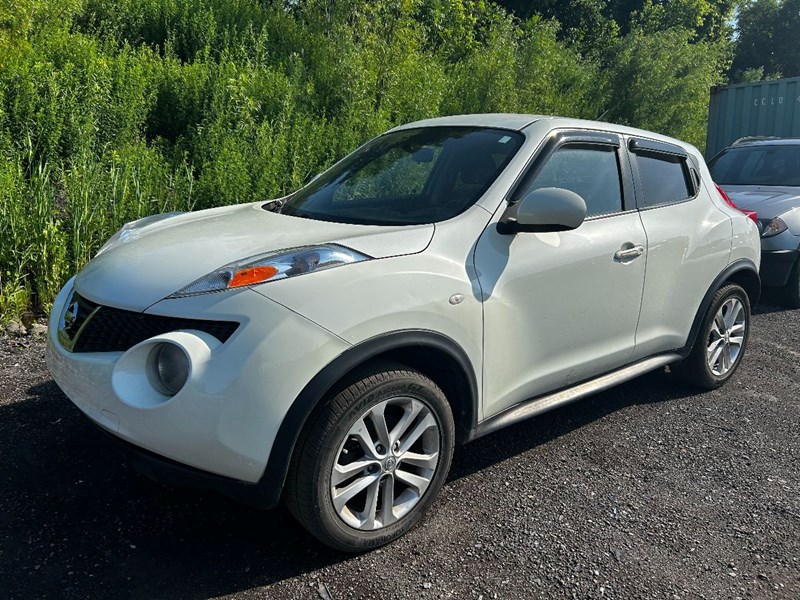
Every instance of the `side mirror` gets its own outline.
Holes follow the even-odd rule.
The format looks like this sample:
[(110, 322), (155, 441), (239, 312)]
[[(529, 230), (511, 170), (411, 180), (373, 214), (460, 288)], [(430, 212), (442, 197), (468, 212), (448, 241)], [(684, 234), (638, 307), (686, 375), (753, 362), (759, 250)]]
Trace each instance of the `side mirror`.
[(569, 190), (551, 187), (534, 190), (529, 193), (519, 201), (508, 206), (497, 226), (499, 234), (512, 234), (518, 232), (555, 232), (575, 229), (581, 225), (587, 216), (587, 208), (584, 199), (579, 195)]

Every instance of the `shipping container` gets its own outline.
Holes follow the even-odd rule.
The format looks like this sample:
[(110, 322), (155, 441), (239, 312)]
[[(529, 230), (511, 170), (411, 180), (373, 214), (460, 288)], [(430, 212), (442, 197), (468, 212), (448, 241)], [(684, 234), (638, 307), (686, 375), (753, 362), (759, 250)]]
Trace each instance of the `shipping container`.
[(718, 87), (712, 88), (710, 97), (706, 155), (709, 159), (736, 140), (748, 136), (800, 137), (800, 77), (786, 79), (738, 84), (726, 87)]

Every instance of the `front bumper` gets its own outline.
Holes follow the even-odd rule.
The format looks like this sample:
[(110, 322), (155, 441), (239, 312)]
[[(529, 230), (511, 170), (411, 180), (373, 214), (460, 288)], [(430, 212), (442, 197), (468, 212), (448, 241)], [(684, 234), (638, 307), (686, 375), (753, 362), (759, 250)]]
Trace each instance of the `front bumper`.
[(217, 492), (243, 503), (259, 508), (272, 508), (277, 505), (280, 495), (280, 490), (274, 490), (270, 482), (249, 483), (208, 472), (169, 459), (128, 442), (102, 428), (98, 427), (111, 447), (115, 450), (132, 466), (140, 473), (155, 482), (169, 486), (210, 490)]
[(770, 287), (779, 287), (785, 285), (794, 266), (800, 255), (800, 250), (796, 249), (780, 249), (770, 250), (762, 249), (761, 259), (760, 274), (762, 285)]
[[(47, 363), (54, 380), (79, 409), (102, 429), (138, 449), (140, 455), (166, 459), (159, 462), (186, 467), (216, 484), (203, 486), (217, 489), (221, 480), (232, 480), (233, 488), (261, 482), (277, 432), (294, 400), (313, 376), (350, 345), (308, 320), (250, 290), (161, 301), (149, 309), (146, 313), (210, 320), (232, 320), (242, 323), (232, 337), (212, 351), (209, 359), (193, 371), (185, 386), (173, 397), (159, 404), (138, 403), (111, 382), (119, 361), (131, 352), (70, 352), (58, 340), (59, 321), (73, 285), (71, 280), (56, 299), (50, 321)], [(175, 480), (160, 475), (159, 480)]]

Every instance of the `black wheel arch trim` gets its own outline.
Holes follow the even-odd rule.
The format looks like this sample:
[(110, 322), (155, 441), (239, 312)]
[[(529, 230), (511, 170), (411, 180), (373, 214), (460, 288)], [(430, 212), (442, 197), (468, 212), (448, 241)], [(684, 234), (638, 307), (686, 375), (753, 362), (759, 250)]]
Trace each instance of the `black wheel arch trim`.
[(346, 350), (316, 374), (295, 399), (283, 419), (273, 442), (266, 467), (257, 485), (260, 489), (261, 504), (266, 507), (276, 506), (280, 500), (292, 456), (300, 433), (308, 418), (328, 392), (348, 373), (371, 359), (393, 350), (421, 346), (445, 352), (460, 366), (468, 380), (468, 400), (471, 412), (469, 427), (474, 429), (477, 417), (478, 387), (475, 372), (467, 354), (459, 344), (447, 336), (431, 330), (418, 329), (389, 332), (369, 339)]
[(755, 277), (758, 284), (755, 297), (750, 297), (751, 306), (755, 306), (758, 302), (760, 297), (760, 279), (756, 265), (751, 260), (742, 258), (736, 260), (727, 266), (715, 279), (709, 288), (704, 297), (695, 316), (686, 344), (679, 352), (683, 358), (689, 355), (699, 333), (705, 315), (717, 291), (722, 288), (724, 283), (728, 281), (735, 275), (741, 272), (748, 271)]

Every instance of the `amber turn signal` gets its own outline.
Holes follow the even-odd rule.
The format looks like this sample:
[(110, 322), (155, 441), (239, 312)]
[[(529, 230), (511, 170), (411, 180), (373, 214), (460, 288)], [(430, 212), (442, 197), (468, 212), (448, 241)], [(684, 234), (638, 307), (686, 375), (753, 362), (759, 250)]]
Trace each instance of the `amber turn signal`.
[(258, 266), (240, 270), (235, 273), (228, 285), (229, 288), (251, 285), (263, 282), (273, 277), (279, 272), (278, 269), (272, 266)]

